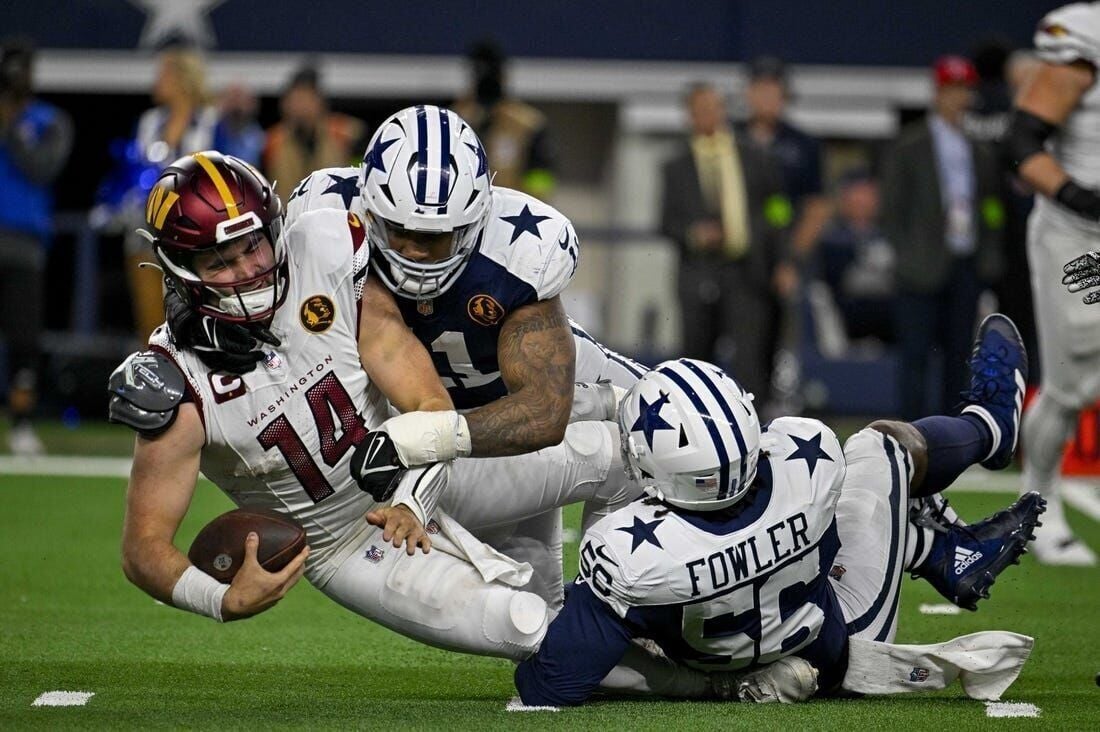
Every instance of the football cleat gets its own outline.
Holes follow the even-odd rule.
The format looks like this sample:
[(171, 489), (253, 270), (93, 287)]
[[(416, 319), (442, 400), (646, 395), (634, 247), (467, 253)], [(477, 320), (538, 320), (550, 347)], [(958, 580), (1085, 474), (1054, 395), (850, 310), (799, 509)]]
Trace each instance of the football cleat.
[(1029, 542), (1035, 539), (1034, 529), (1041, 524), (1038, 519), (1046, 507), (1046, 501), (1036, 492), (1030, 492), (1020, 497), (1012, 506), (974, 524), (948, 526), (946, 531), (936, 533), (928, 557), (913, 573), (914, 577), (923, 577), (945, 597), (957, 606), (970, 610), (976, 610), (978, 600), (989, 598), (989, 590), (1001, 572), (1011, 565), (1018, 564)]
[(993, 447), (981, 464), (986, 469), (999, 470), (1011, 464), (1018, 440), (1022, 407), (1028, 371), (1027, 353), (1019, 332), (1011, 319), (999, 312), (986, 317), (979, 326), (969, 363), (971, 376), (969, 387), (962, 395), (965, 406), (961, 413), (974, 414), (986, 424), (992, 433)]

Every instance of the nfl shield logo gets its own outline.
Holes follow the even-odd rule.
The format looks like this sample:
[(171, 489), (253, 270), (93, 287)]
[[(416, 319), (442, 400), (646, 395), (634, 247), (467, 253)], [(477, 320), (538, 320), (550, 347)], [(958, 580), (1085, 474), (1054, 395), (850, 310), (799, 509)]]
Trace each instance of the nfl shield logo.
[(911, 670), (909, 678), (910, 682), (919, 683), (925, 682), (928, 678), (930, 673), (927, 668), (919, 667), (915, 667)]
[(437, 522), (434, 519), (430, 520), (425, 528), (427, 533), (434, 535), (440, 533), (440, 528)]
[(384, 558), (384, 551), (379, 548), (375, 545), (373, 545), (367, 550), (366, 550), (364, 558), (376, 564)]
[(431, 315), (434, 311), (433, 300), (429, 299), (417, 301), (417, 311), (420, 315), (427, 316)]
[(282, 365), (281, 359), (277, 353), (273, 351), (267, 353), (264, 361), (265, 367), (270, 370), (274, 370), (279, 369)]

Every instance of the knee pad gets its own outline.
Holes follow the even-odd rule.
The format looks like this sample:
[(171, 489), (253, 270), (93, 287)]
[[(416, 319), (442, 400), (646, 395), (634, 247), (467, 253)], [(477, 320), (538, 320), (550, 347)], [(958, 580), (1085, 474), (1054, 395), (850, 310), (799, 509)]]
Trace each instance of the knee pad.
[(501, 587), (499, 592), (495, 592), (486, 604), (483, 622), (483, 631), (486, 639), (502, 648), (503, 654), (518, 660), (525, 659), (537, 650), (544, 636), (550, 620), (547, 602), (534, 593), (511, 590)]

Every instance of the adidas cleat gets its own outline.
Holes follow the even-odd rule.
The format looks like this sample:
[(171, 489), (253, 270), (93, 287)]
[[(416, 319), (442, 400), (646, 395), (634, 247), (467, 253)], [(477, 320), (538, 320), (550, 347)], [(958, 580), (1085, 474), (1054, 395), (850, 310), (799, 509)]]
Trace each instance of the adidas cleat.
[(978, 523), (964, 526), (955, 525), (936, 535), (928, 557), (912, 574), (925, 579), (945, 597), (957, 606), (970, 610), (976, 610), (978, 601), (988, 598), (990, 589), (1000, 574), (1010, 565), (1019, 564), (1021, 556), (1027, 552), (1027, 544), (1035, 538), (1034, 529), (1041, 524), (1038, 519), (1047, 503), (1036, 491), (1024, 495), (1011, 506)]
[(965, 405), (961, 413), (975, 415), (985, 423), (992, 433), (993, 446), (989, 454), (981, 463), (986, 469), (999, 470), (1011, 463), (1018, 440), (1022, 407), (1028, 372), (1027, 353), (1017, 328), (1008, 317), (995, 312), (985, 318), (979, 326), (969, 364), (971, 375), (969, 388), (962, 395)]

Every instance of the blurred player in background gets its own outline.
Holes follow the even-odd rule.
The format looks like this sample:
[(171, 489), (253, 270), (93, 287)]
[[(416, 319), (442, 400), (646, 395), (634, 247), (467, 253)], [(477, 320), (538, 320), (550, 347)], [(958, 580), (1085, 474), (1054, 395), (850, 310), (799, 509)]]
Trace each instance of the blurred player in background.
[(8, 404), (12, 425), (8, 438), (9, 449), (16, 455), (38, 455), (44, 447), (30, 423), (36, 402), (39, 365), (39, 342), (44, 306), (43, 293), (46, 252), (53, 225), (53, 199), (51, 184), (65, 166), (72, 144), (72, 122), (65, 112), (34, 97), (32, 84), (34, 52), (29, 43), (9, 42), (0, 51), (0, 334), (7, 346)]
[[(1027, 358), (1015, 327), (1005, 316), (993, 315), (982, 324), (975, 344), (966, 409), (959, 417), (927, 417), (912, 424), (878, 421), (851, 437), (842, 450), (830, 428), (813, 419), (781, 417), (761, 430), (750, 395), (716, 366), (686, 359), (667, 362), (649, 372), (625, 395), (619, 417), (626, 468), (652, 498), (635, 502), (597, 523), (582, 540), (579, 576), (537, 654), (517, 667), (516, 684), (526, 705), (565, 705), (583, 703), (637, 638), (654, 640), (672, 661), (706, 672), (741, 671), (796, 655), (801, 663), (779, 665), (756, 701), (800, 701), (815, 691), (881, 693), (940, 688), (961, 669), (991, 673), (963, 679), (964, 690), (978, 698), (995, 698), (1012, 682), (1030, 651), (1032, 639), (1002, 632), (969, 636), (969, 653), (990, 655), (973, 667), (944, 652), (959, 641), (923, 648), (894, 646), (901, 575), (906, 568), (925, 578), (954, 603), (973, 610), (1000, 572), (1019, 560), (1044, 505), (1038, 494), (1028, 494), (1007, 510), (971, 527), (941, 527), (926, 548), (920, 531), (911, 532), (904, 508), (909, 497), (930, 496), (978, 461), (996, 470), (1012, 462)], [(927, 665), (943, 675), (930, 681)], [(924, 676), (910, 676), (924, 666)]]
[[(1028, 241), (1042, 368), (1040, 392), (1024, 419), (1023, 442), (1025, 464), (1023, 491), (1039, 491), (1049, 500), (1049, 511), (1035, 545), (1036, 557), (1044, 563), (1086, 566), (1096, 565), (1096, 553), (1074, 536), (1066, 520), (1059, 490), (1059, 471), (1065, 443), (1074, 430), (1079, 411), (1100, 397), (1100, 314), (1057, 285), (1065, 263), (1096, 246), (1100, 235), (1100, 90), (1095, 83), (1100, 54), (1100, 3), (1076, 3), (1053, 11), (1041, 20), (1034, 39), (1041, 65), (1017, 96), (1006, 142), (1016, 173), (1039, 194), (1029, 222)], [(1084, 278), (1089, 274), (1092, 260), (1085, 257), (1073, 269)]]

